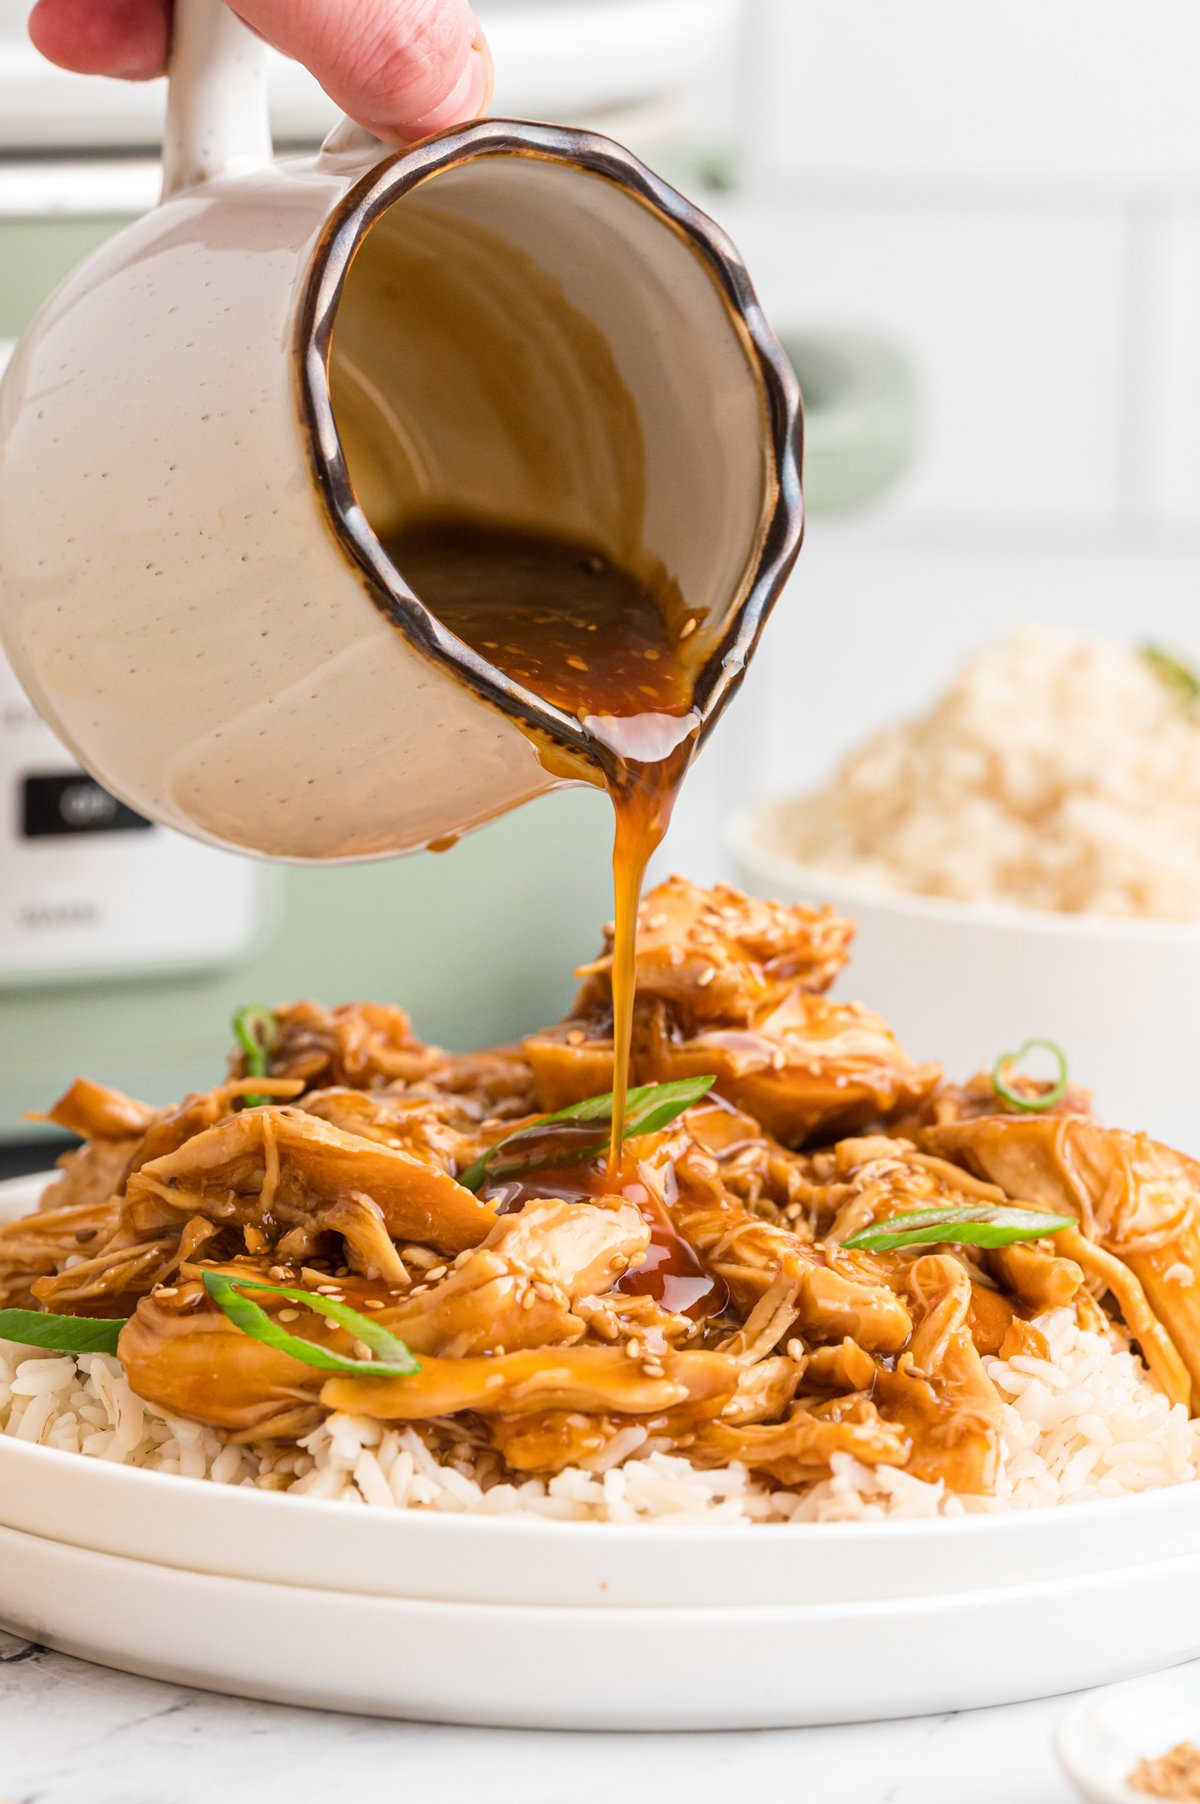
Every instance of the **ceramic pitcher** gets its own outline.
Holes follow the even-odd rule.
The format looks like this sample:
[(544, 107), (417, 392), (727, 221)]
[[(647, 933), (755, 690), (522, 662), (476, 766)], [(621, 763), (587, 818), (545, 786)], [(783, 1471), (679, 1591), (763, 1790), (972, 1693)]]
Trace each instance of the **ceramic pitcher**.
[(624, 149), (595, 134), (500, 120), (479, 121), (396, 153), (345, 123), (313, 158), (271, 162), (260, 45), (217, 0), (180, 0), (171, 70), (162, 205), (89, 257), (50, 298), (18, 346), (0, 392), (0, 615), (5, 645), (34, 703), (87, 769), (142, 813), (210, 842), (287, 860), (365, 859), (443, 842), (584, 771), (580, 723), (515, 684), (446, 629), (413, 592), (380, 543), (413, 512), (451, 512), (577, 538), (634, 567), (641, 556), (670, 571), (708, 638), (696, 703), (706, 732), (736, 684), (800, 542), (799, 391), (725, 234)]

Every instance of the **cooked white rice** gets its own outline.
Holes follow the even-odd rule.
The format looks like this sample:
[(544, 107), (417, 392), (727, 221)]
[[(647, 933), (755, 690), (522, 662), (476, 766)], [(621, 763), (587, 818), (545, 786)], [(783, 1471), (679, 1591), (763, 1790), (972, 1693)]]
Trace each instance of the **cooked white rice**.
[(886, 727), (846, 760), (826, 788), (779, 803), (770, 813), (765, 837), (781, 850), (814, 867), (905, 890), (966, 900), (992, 900), (1049, 910), (1177, 919), (1200, 918), (1200, 704), (1185, 704), (1132, 646), (1114, 640), (1031, 624), (975, 657), (924, 717)]
[(895, 1469), (864, 1467), (847, 1455), (835, 1456), (833, 1476), (801, 1492), (771, 1491), (736, 1464), (717, 1472), (696, 1471), (685, 1459), (653, 1450), (642, 1429), (632, 1428), (605, 1449), (605, 1469), (574, 1467), (547, 1481), (508, 1482), (498, 1472), (493, 1458), (449, 1437), (439, 1458), (419, 1432), (343, 1415), (330, 1416), (298, 1449), (231, 1447), (214, 1431), (155, 1410), (134, 1395), (115, 1360), (102, 1355), (68, 1357), (0, 1341), (0, 1431), (15, 1438), (136, 1467), (371, 1506), (499, 1515), (520, 1513), (580, 1521), (829, 1521), (946, 1515), (1115, 1497), (1190, 1481), (1200, 1475), (1200, 1423), (1154, 1388), (1141, 1361), (1112, 1339), (1078, 1329), (1069, 1310), (1058, 1310), (1038, 1319), (1052, 1358), (987, 1359), (987, 1369), (1005, 1401), (1002, 1475), (995, 1498), (961, 1498)]

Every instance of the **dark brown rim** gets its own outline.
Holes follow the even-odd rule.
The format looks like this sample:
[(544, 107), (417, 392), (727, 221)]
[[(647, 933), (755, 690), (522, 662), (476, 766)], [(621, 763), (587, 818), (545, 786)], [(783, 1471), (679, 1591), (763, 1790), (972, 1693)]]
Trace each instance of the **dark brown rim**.
[(446, 169), (488, 154), (523, 155), (578, 166), (618, 185), (681, 234), (709, 268), (741, 329), (762, 379), (770, 436), (773, 497), (744, 603), (707, 659), (695, 688), (701, 743), (740, 684), (767, 618), (800, 550), (804, 520), (801, 482), (803, 413), (799, 387), (790, 363), (766, 321), (745, 267), (723, 229), (622, 146), (599, 134), (526, 122), (488, 119), (448, 131), (381, 161), (348, 192), (331, 215), (315, 251), (299, 305), (295, 343), (300, 381), (300, 400), (313, 470), (336, 535), (362, 574), (375, 605), (418, 649), (452, 670), (485, 700), (534, 733), (571, 748), (589, 762), (616, 765), (616, 758), (588, 736), (577, 719), (529, 692), (466, 646), (424, 606), (385, 553), (357, 503), (334, 420), (328, 377), (329, 346), (337, 307), (352, 258), (373, 223), (399, 198)]

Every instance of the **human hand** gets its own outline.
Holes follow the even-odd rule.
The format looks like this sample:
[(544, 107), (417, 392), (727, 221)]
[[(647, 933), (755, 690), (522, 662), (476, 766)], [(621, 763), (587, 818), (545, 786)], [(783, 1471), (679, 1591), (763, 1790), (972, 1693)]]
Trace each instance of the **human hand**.
[[(306, 66), (333, 100), (356, 121), (387, 142), (404, 143), (479, 115), (487, 109), (492, 89), (492, 63), (486, 41), (467, 0), (239, 0), (234, 10), (267, 43)], [(135, 80), (151, 78), (164, 72), (169, 44), (171, 0), (36, 0), (28, 26), (35, 47), (53, 63), (78, 72), (104, 74)]]

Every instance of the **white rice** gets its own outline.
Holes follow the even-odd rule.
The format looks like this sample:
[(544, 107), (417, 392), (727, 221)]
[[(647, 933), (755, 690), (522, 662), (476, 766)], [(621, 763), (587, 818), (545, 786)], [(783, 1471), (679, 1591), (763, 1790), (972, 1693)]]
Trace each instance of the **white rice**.
[(973, 658), (924, 717), (885, 727), (846, 760), (826, 788), (778, 804), (770, 813), (764, 839), (810, 866), (893, 888), (964, 900), (992, 900), (1048, 910), (1176, 919), (1200, 918), (1200, 704), (1185, 704), (1133, 647), (1118, 641), (1031, 624)]
[(1127, 1495), (1200, 1477), (1200, 1422), (1161, 1396), (1138, 1358), (1107, 1337), (1078, 1329), (1069, 1310), (1056, 1310), (1038, 1319), (1052, 1358), (987, 1359), (987, 1368), (1004, 1401), (1002, 1474), (994, 1498), (958, 1497), (895, 1468), (868, 1468), (846, 1455), (834, 1456), (832, 1477), (802, 1491), (770, 1490), (736, 1464), (720, 1471), (700, 1472), (682, 1458), (653, 1449), (642, 1429), (633, 1426), (606, 1448), (604, 1469), (571, 1468), (546, 1481), (509, 1482), (496, 1474), (494, 1459), (459, 1443), (437, 1457), (421, 1433), (344, 1415), (332, 1415), (297, 1448), (228, 1446), (218, 1432), (153, 1409), (135, 1396), (115, 1360), (99, 1354), (70, 1358), (0, 1341), (0, 1431), (15, 1438), (136, 1467), (377, 1507), (495, 1515), (524, 1514), (578, 1521), (830, 1521), (947, 1515), (984, 1510), (1022, 1509)]

